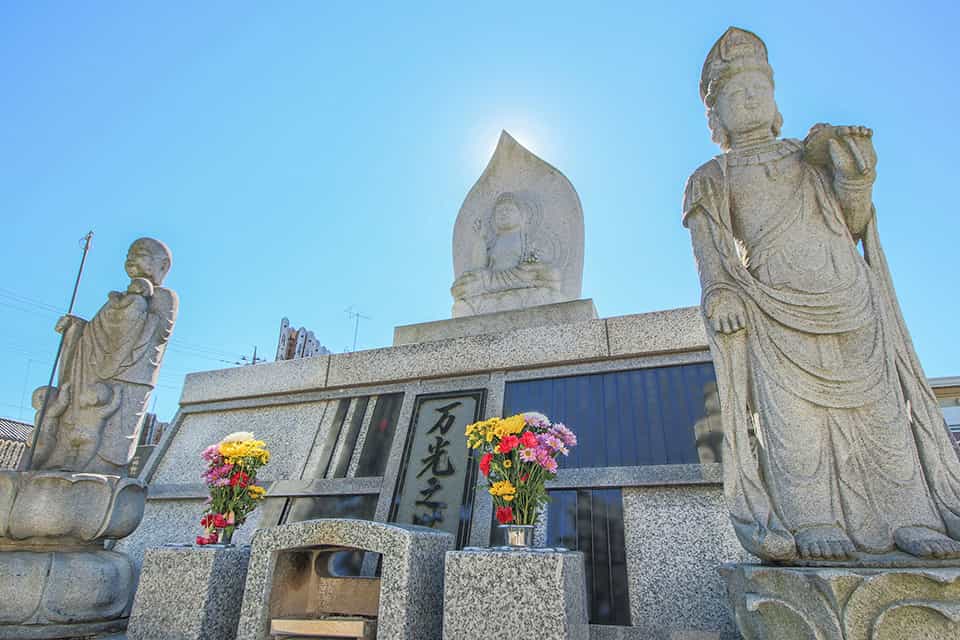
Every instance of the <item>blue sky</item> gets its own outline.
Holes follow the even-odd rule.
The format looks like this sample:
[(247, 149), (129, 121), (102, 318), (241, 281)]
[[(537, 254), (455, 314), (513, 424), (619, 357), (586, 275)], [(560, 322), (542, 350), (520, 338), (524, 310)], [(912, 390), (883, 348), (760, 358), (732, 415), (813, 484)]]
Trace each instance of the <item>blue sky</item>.
[(700, 295), (687, 232), (680, 224), (680, 196), (687, 175), (717, 152), (709, 137), (697, 86), (702, 60), (715, 39), (731, 24), (754, 30), (768, 43), (787, 137), (802, 137), (816, 121), (872, 126), (880, 160), (875, 195), (881, 231), (908, 324), (929, 376), (960, 375), (960, 346), (954, 325), (960, 311), (953, 273), (959, 229), (952, 194), (957, 181), (957, 9), (953, 3), (754, 3), (685, 2), (651, 8), (641, 3), (480, 3), (464, 8), (448, 3), (231, 3), (4, 2), (0, 9), (0, 206), (5, 234), (0, 271), (0, 416), (30, 419), (29, 391), (45, 382), (57, 343), (52, 324), (66, 307), (80, 254), (78, 241), (89, 228), (96, 233), (76, 311), (86, 318), (96, 312), (110, 290), (126, 287), (121, 263), (128, 243), (145, 234), (169, 243), (175, 260), (167, 284), (181, 295), (180, 315), (153, 406), (163, 420), (173, 417), (185, 373), (228, 366), (254, 349), (272, 360), (281, 316), (310, 328), (335, 353), (352, 347), (353, 325), (344, 310), (351, 305), (371, 318), (361, 323), (358, 348), (388, 346), (395, 326), (450, 317), (451, 233), (457, 211), (504, 129), (571, 178), (582, 200), (587, 234), (583, 296), (593, 298), (602, 317), (697, 304)]

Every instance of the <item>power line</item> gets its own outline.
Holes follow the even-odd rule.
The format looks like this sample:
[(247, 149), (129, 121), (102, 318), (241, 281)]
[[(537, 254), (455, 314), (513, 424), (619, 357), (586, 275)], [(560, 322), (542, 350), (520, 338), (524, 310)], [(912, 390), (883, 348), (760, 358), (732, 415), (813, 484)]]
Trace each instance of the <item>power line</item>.
[[(37, 299), (22, 295), (5, 288), (0, 288), (0, 296), (13, 300), (16, 304), (0, 299), (0, 306), (4, 306), (28, 313), (33, 313), (37, 315), (43, 315), (58, 316), (63, 314), (62, 309)], [(218, 361), (230, 364), (242, 364), (234, 361), (241, 357), (236, 353), (210, 346), (193, 343), (177, 338), (171, 338), (170, 344), (175, 345), (184, 352), (195, 352), (207, 355), (234, 359), (230, 361), (218, 359)], [(18, 305), (26, 305), (32, 308), (26, 308)]]

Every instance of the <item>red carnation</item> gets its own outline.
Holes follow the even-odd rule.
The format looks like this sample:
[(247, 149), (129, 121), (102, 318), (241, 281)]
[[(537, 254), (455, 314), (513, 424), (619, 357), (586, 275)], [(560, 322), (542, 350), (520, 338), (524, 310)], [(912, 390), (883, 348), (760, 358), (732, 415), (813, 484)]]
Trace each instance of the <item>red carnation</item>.
[(479, 466), (481, 472), (485, 477), (489, 476), (490, 467), (493, 456), (491, 453), (485, 453), (482, 457), (480, 461)]
[(520, 439), (513, 435), (507, 435), (502, 438), (497, 449), (499, 453), (508, 454), (519, 445)]
[(496, 518), (500, 524), (507, 524), (513, 521), (513, 513), (511, 507), (498, 507), (496, 511)]
[(245, 488), (249, 483), (249, 476), (241, 471), (234, 474), (230, 479), (230, 486), (238, 486), (241, 488)]
[(534, 433), (527, 431), (522, 434), (521, 442), (525, 447), (530, 448), (536, 448), (539, 443)]
[(522, 474), (519, 479), (521, 483), (525, 483), (529, 477), (529, 474)]
[(215, 514), (212, 519), (213, 521), (213, 526), (221, 529), (227, 527), (228, 523), (225, 517), (221, 514)]
[(205, 528), (211, 526), (213, 523), (212, 515), (207, 514), (203, 516), (200, 520), (200, 524)]
[(203, 545), (207, 544), (206, 539), (206, 537), (202, 536), (197, 536), (196, 539), (196, 544), (199, 545)]

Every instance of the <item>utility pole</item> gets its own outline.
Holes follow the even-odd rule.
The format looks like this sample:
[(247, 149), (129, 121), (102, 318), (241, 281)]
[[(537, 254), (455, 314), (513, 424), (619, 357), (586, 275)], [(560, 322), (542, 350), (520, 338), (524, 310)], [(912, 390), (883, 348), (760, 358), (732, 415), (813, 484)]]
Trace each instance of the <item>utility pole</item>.
[(371, 319), (371, 317), (360, 313), (354, 310), (354, 305), (352, 305), (344, 311), (354, 320), (354, 334), (352, 351), (356, 351), (358, 335), (359, 323), (361, 319)]
[[(31, 469), (36, 443), (40, 442), (40, 431), (42, 427), (51, 393), (45, 393), (43, 402), (33, 431), (33, 445), (25, 449), (20, 462), (20, 470), (27, 470)], [(81, 240), (83, 244), (82, 256), (66, 316), (72, 316), (84, 267), (86, 258), (91, 247), (93, 232), (91, 229)], [(48, 388), (52, 386), (56, 375), (68, 328), (63, 329), (48, 382)]]

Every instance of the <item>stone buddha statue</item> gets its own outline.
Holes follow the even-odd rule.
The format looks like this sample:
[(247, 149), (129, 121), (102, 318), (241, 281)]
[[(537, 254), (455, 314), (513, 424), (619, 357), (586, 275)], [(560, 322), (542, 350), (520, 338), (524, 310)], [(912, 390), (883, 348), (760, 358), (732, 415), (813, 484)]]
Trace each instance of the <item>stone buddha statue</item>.
[[(815, 126), (805, 140), (778, 139), (782, 122), (774, 97), (773, 75), (764, 43), (750, 32), (731, 27), (713, 46), (703, 66), (700, 88), (713, 138), (723, 153), (698, 168), (686, 183), (682, 222), (690, 231), (702, 288), (702, 309), (716, 369), (724, 434), (724, 484), (734, 527), (743, 547), (761, 559), (785, 562), (863, 562), (880, 554), (927, 559), (960, 557), (960, 462), (904, 324), (877, 231), (877, 215), (871, 200), (877, 162), (870, 129), (862, 126)], [(749, 443), (756, 426), (756, 445)]]
[(150, 238), (140, 238), (131, 245), (124, 266), (132, 281), (125, 292), (110, 292), (107, 302), (89, 322), (74, 316), (64, 316), (57, 323), (56, 330), (64, 335), (58, 388), (41, 387), (34, 393), (34, 405), (40, 415), (45, 395), (50, 395), (36, 442), (32, 465), (33, 469), (98, 473), (123, 476), (136, 446), (149, 395), (155, 386), (165, 348), (176, 318), (178, 302), (175, 292), (161, 286), (171, 264), (172, 256), (165, 244)]
[(474, 248), (473, 267), (456, 279), (450, 291), (455, 299), (453, 317), (559, 302), (564, 299), (560, 291), (560, 272), (550, 264), (542, 260), (544, 253), (537, 245), (528, 228), (532, 217), (527, 204), (513, 193), (508, 192), (498, 195), (487, 221), (479, 220), (475, 227), (478, 238)]

